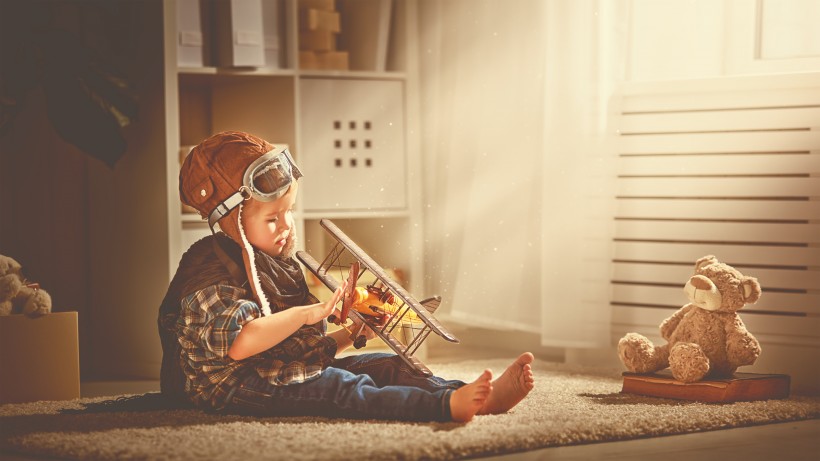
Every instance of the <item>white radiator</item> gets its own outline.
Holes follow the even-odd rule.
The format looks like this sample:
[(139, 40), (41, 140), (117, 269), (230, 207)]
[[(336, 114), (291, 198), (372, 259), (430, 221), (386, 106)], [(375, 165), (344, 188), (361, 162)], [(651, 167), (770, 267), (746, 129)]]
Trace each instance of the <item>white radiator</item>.
[(709, 254), (760, 280), (764, 293), (759, 302), (739, 312), (750, 331), (761, 341), (765, 353), (767, 345), (796, 346), (815, 352), (820, 349), (820, 73), (795, 74), (627, 84), (616, 100), (617, 198), (612, 282), (613, 334), (615, 340), (628, 331), (636, 331), (660, 341), (658, 327), (662, 320), (688, 301), (682, 289), (699, 257)]

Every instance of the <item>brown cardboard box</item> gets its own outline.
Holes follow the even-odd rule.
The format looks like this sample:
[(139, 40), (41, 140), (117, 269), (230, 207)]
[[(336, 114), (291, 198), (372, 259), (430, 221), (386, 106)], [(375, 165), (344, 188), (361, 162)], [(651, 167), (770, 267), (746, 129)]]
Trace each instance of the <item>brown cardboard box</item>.
[(330, 51), (326, 52), (310, 51), (299, 51), (299, 65), (300, 69), (309, 70), (349, 70), (348, 62), (349, 58), (348, 52), (344, 51)]
[(319, 30), (315, 30), (313, 31), (304, 31), (299, 33), (299, 49), (305, 51), (336, 51), (336, 33)]
[(332, 11), (336, 10), (336, 4), (335, 0), (299, 0), (298, 8), (309, 8), (322, 10), (327, 11)]
[(312, 31), (319, 30), (337, 33), (341, 31), (341, 27), (340, 16), (338, 12), (313, 9), (312, 8), (300, 10), (300, 31)]
[(79, 351), (78, 332), (78, 312), (59, 312), (33, 318), (23, 315), (0, 316), (0, 403), (13, 403), (43, 400), (68, 400), (80, 397)]

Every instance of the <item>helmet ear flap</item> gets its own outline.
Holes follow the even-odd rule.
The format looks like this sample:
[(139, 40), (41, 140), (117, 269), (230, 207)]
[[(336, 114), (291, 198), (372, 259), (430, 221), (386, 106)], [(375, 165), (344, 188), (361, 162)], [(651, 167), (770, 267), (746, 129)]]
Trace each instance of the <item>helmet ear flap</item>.
[(707, 265), (718, 263), (718, 260), (716, 256), (712, 255), (707, 255), (697, 260), (695, 265), (695, 269), (696, 271)]
[(753, 277), (745, 276), (742, 282), (743, 294), (746, 303), (752, 304), (758, 301), (762, 294), (762, 290), (757, 279)]

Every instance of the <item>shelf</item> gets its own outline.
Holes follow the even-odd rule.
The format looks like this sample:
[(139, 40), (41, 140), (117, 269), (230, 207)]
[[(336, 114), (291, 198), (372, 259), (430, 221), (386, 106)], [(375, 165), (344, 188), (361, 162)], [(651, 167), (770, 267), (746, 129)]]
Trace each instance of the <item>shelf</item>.
[(212, 75), (249, 76), (292, 76), (296, 74), (293, 69), (267, 68), (232, 68), (210, 67), (181, 67), (177, 69), (179, 75)]
[(306, 211), (301, 213), (303, 219), (308, 220), (316, 220), (324, 218), (329, 219), (352, 219), (375, 218), (405, 218), (410, 216), (410, 212), (406, 210), (360, 210), (340, 211)]
[(393, 72), (389, 71), (385, 72), (353, 71), (312, 70), (301, 70), (296, 72), (299, 77), (316, 78), (335, 78), (344, 79), (344, 78), (372, 80), (404, 80), (407, 75), (403, 72)]
[(347, 78), (356, 79), (385, 80), (402, 80), (406, 79), (406, 73), (389, 71), (383, 72), (358, 71), (314, 70), (301, 70), (270, 68), (230, 68), (208, 67), (182, 67), (178, 69), (178, 74), (182, 76), (246, 76), (277, 77), (291, 77), (295, 76), (309, 78), (328, 78), (332, 79), (336, 78), (343, 79)]
[(199, 216), (198, 214), (186, 213), (182, 213), (181, 216), (181, 221), (184, 223), (200, 223), (207, 224), (207, 221)]
[[(410, 217), (410, 212), (406, 210), (353, 210), (351, 211), (327, 211), (295, 212), (294, 217), (298, 219), (310, 220), (327, 219), (359, 219), (376, 218), (385, 219)], [(186, 223), (196, 223), (207, 224), (206, 220), (202, 218), (197, 214), (187, 213), (181, 213), (181, 222)]]
[[(304, 248), (321, 255), (328, 243), (318, 220), (325, 218), (333, 220), (385, 267), (400, 267), (415, 282), (421, 283), (423, 276), (420, 254), (421, 238), (418, 198), (412, 192), (420, 189), (414, 180), (418, 155), (418, 114), (412, 101), (417, 99), (415, 52), (407, 38), (415, 28), (415, 0), (393, 0), (386, 59), (383, 66), (350, 67), (357, 70), (309, 69), (299, 66), (298, 0), (280, 0), (280, 59), (269, 67), (242, 67), (220, 66), (206, 54), (202, 64), (178, 60), (179, 42), (176, 2), (166, 1), (166, 83), (173, 91), (169, 92), (166, 111), (172, 135), (168, 143), (168, 156), (179, 157), (181, 148), (195, 145), (214, 133), (229, 130), (247, 131), (271, 142), (289, 144), (298, 164), (309, 174), (301, 181), (300, 198), (293, 216)], [(177, 209), (170, 213), (171, 271), (184, 252), (194, 243), (211, 232), (206, 221), (195, 213), (180, 213)], [(178, 195), (178, 162), (169, 162), (167, 194)], [(344, 0), (348, 16), (363, 14), (375, 0), (364, 2)], [(343, 48), (353, 54), (368, 54), (367, 46), (347, 36)], [(334, 180), (359, 193), (339, 192)]]

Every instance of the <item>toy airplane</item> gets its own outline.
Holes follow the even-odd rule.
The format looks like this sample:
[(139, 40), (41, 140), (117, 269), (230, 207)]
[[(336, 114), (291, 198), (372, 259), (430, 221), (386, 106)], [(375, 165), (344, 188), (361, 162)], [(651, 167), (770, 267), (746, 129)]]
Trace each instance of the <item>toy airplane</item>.
[[(344, 294), (340, 316), (329, 316), (328, 320), (348, 330), (354, 340), (354, 347), (358, 349), (366, 345), (366, 337), (361, 333), (366, 323), (398, 356), (419, 373), (428, 376), (433, 374), (414, 354), (431, 333), (435, 333), (448, 341), (457, 343), (458, 339), (443, 327), (432, 315), (440, 304), (441, 298), (437, 296), (419, 302), (402, 287), (388, 276), (384, 269), (380, 266), (333, 223), (323, 218), (319, 224), (337, 241), (321, 263), (304, 251), (297, 252), (296, 256), (330, 291), (334, 291), (341, 285), (330, 273), (335, 270), (341, 275), (349, 267), (347, 278), (348, 283)], [(349, 316), (357, 316), (364, 323), (358, 331), (350, 331), (346, 325)], [(367, 270), (375, 277), (375, 281), (364, 288), (356, 285)]]

